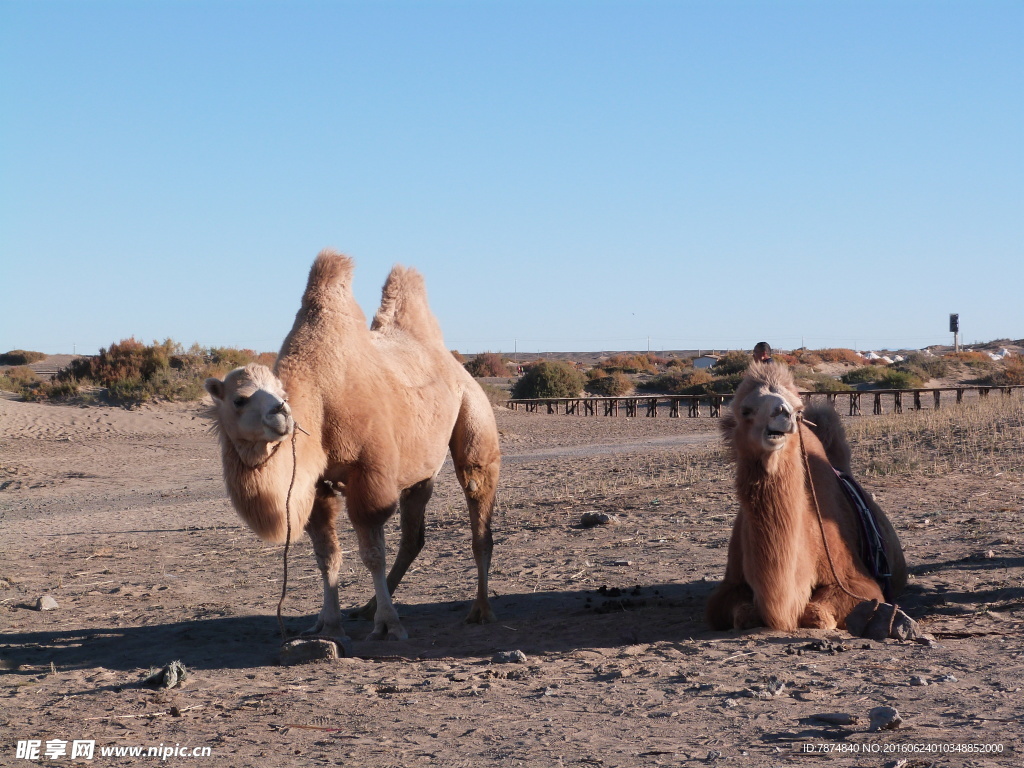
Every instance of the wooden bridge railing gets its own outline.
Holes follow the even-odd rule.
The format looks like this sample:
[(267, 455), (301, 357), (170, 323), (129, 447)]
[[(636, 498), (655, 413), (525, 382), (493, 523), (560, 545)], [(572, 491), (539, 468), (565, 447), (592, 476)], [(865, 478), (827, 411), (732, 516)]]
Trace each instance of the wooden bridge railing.
[[(716, 394), (696, 395), (645, 395), (641, 396), (520, 399), (509, 399), (506, 404), (511, 409), (523, 408), (528, 412), (538, 412), (542, 406), (548, 414), (595, 416), (599, 412), (605, 416), (618, 416), (621, 408), (626, 417), (658, 417), (663, 410), (671, 418), (679, 418), (684, 411), (689, 418), (696, 418), (702, 416), (702, 411), (711, 417), (721, 417), (723, 407), (731, 400), (732, 395)], [(932, 396), (932, 409), (939, 410), (943, 393), (955, 393), (955, 402), (961, 404), (966, 392), (976, 392), (979, 398), (985, 398), (994, 390), (1006, 396), (1024, 390), (1024, 385), (1003, 386), (968, 386), (899, 390), (877, 390), (838, 392), (800, 392), (803, 398), (809, 405), (816, 398), (825, 398), (838, 409), (838, 400), (846, 399), (850, 416), (862, 415), (862, 398), (869, 395), (872, 400), (872, 415), (884, 414), (883, 398), (892, 400), (891, 413), (903, 413), (905, 396), (912, 398), (912, 410), (922, 410), (924, 396), (930, 392)]]

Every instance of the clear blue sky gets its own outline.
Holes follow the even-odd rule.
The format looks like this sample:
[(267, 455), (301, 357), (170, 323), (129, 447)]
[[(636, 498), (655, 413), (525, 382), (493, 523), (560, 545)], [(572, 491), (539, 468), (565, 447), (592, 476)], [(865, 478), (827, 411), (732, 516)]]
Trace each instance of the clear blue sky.
[(748, 348), (763, 338), (777, 347), (915, 348), (950, 341), (948, 313), (959, 312), (966, 341), (1024, 337), (1024, 7), (1019, 0), (696, 2), (439, 1), (395, 2), (78, 2), (3, 0), (0, 13), (0, 348), (89, 353), (124, 337), (276, 350), (292, 323), (310, 262), (322, 247), (335, 247), (356, 259), (356, 296), (371, 317), (385, 276), (394, 262), (420, 268), (449, 346), (465, 352), (645, 349)]

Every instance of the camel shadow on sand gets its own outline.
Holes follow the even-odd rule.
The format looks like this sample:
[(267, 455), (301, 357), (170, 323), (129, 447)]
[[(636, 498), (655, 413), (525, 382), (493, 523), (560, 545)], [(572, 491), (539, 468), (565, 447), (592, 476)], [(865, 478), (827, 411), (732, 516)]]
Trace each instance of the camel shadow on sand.
[[(496, 652), (515, 650), (535, 654), (721, 636), (706, 629), (701, 616), (713, 583), (697, 581), (684, 584), (662, 584), (592, 590), (505, 594), (493, 598), (497, 622), (481, 625), (463, 623), (470, 603), (461, 601), (404, 604), (399, 597), (397, 605), (411, 639), (403, 642), (366, 642), (362, 640), (372, 629), (371, 621), (349, 618), (344, 625), (353, 641), (353, 656), (368, 658), (491, 658)], [(6, 633), (0, 637), (0, 655), (9, 673), (32, 675), (51, 665), (61, 670), (99, 668), (131, 670), (159, 668), (177, 659), (193, 670), (257, 668), (276, 664), (281, 638), (275, 615), (269, 614), (194, 619), (172, 623), (114, 627), (93, 626), (69, 629)], [(295, 636), (314, 622), (315, 614), (285, 616), (286, 631)]]

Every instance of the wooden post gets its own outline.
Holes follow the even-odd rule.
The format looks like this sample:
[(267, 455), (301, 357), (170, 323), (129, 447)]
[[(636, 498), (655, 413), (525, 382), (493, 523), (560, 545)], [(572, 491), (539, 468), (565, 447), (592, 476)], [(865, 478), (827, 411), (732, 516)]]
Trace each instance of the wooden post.
[(849, 416), (861, 415), (861, 407), (860, 403), (861, 393), (857, 392), (851, 392), (849, 398)]
[(986, 398), (989, 393), (989, 387), (979, 387), (979, 398)]
[(591, 416), (595, 415), (595, 406), (593, 398), (588, 398), (583, 400), (584, 414)]
[(900, 414), (903, 412), (902, 407), (902, 392), (898, 391), (894, 391), (894, 413), (898, 413)]
[(875, 391), (873, 401), (873, 415), (882, 415), (881, 393)]
[(724, 403), (724, 397), (720, 395), (715, 395), (711, 397), (710, 404), (710, 417), (720, 417), (722, 404)]
[(655, 397), (650, 399), (647, 406), (647, 410), (646, 417), (657, 417), (658, 413), (658, 399)]
[(637, 413), (637, 400), (633, 398), (628, 398), (625, 400), (626, 410), (626, 417), (636, 417)]
[(921, 398), (921, 392), (918, 390), (914, 390), (913, 395), (914, 405), (914, 409), (918, 411), (922, 409)]
[(936, 411), (940, 409), (941, 390), (937, 389), (933, 391), (934, 407)]
[(962, 403), (964, 394), (964, 388), (958, 387), (956, 391), (957, 393), (956, 397), (956, 401), (958, 405)]
[(691, 418), (696, 418), (700, 416), (699, 410), (700, 398), (696, 396), (689, 399), (688, 412), (688, 416)]
[(679, 398), (671, 398), (669, 401), (669, 414), (670, 418), (679, 418)]

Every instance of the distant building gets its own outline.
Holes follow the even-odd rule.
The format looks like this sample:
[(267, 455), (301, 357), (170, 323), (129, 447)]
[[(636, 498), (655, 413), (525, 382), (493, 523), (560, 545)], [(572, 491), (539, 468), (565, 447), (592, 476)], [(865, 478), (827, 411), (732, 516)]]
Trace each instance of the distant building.
[(722, 357), (718, 355), (706, 354), (693, 359), (693, 367), (699, 369), (705, 369), (710, 368), (717, 364)]

